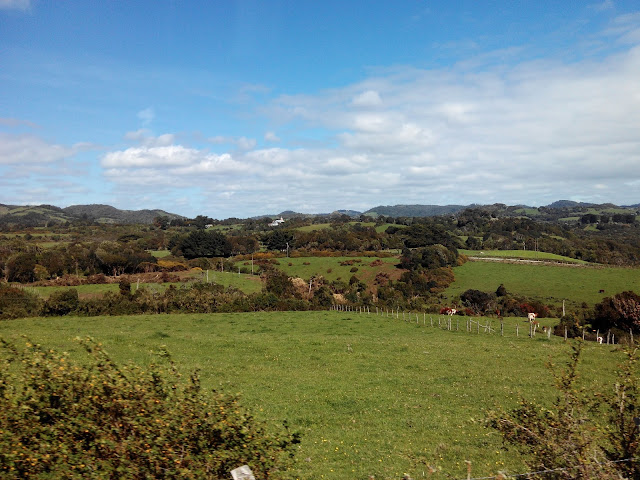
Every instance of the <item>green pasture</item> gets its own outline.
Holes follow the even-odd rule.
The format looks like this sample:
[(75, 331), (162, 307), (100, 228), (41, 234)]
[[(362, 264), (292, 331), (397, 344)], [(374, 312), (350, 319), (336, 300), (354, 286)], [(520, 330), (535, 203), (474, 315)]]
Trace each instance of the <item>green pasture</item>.
[[(380, 258), (379, 257), (312, 257), (278, 258), (279, 265), (277, 267), (292, 277), (299, 277), (307, 280), (314, 276), (321, 275), (328, 281), (340, 280), (348, 282), (353, 274), (368, 285), (374, 280), (377, 273), (381, 271), (393, 274), (398, 274), (399, 270), (394, 266), (398, 263), (398, 259), (394, 257), (388, 257)], [(370, 265), (377, 260), (383, 261), (382, 265), (372, 266)], [(344, 262), (353, 262), (353, 265), (340, 265)], [(353, 267), (359, 269), (355, 272), (350, 272)]]
[[(228, 272), (224, 272), (209, 270), (208, 279), (206, 271), (198, 271), (191, 274), (194, 281), (202, 281), (222, 285), (226, 288), (231, 286), (240, 290), (247, 294), (260, 292), (262, 288), (262, 284), (261, 280), (258, 276)], [(23, 287), (27, 290), (33, 292), (46, 299), (54, 292), (72, 289), (76, 289), (80, 298), (102, 297), (107, 292), (119, 292), (119, 283), (111, 283), (109, 284), (93, 284), (74, 286), (33, 286)], [(153, 290), (161, 292), (168, 288), (171, 283), (148, 283), (140, 282), (139, 287)], [(131, 291), (134, 293), (138, 285), (133, 275), (131, 285)]]
[(464, 250), (460, 249), (459, 252), (465, 255), (475, 257), (506, 258), (532, 260), (551, 261), (573, 263), (584, 264), (588, 264), (588, 262), (581, 260), (546, 252), (527, 250)]
[(517, 213), (528, 216), (536, 216), (540, 214), (540, 213), (537, 208), (536, 208), (525, 207), (514, 210), (515, 213)]
[(483, 261), (470, 261), (454, 269), (455, 281), (446, 291), (446, 296), (451, 299), (469, 289), (475, 289), (493, 293), (503, 283), (507, 291), (532, 297), (550, 305), (561, 306), (564, 299), (568, 308), (578, 308), (584, 301), (591, 307), (605, 297), (629, 290), (640, 292), (640, 269), (610, 267), (592, 268), (588, 267), (520, 264)]
[[(515, 407), (520, 396), (551, 403), (553, 378), (544, 365), (549, 358), (563, 365), (570, 347), (559, 338), (515, 336), (514, 328), (519, 319), (506, 319), (505, 336), (465, 331), (466, 318), (460, 316), (460, 331), (431, 327), (429, 317), (408, 321), (381, 315), (324, 311), (320, 312), (174, 315), (147, 315), (124, 317), (72, 317), (24, 319), (0, 322), (0, 337), (20, 343), (23, 335), (50, 348), (66, 351), (78, 359), (83, 350), (71, 339), (88, 335), (101, 342), (116, 361), (143, 365), (162, 361), (156, 352), (168, 351), (186, 380), (190, 371), (198, 368), (204, 388), (240, 394), (242, 402), (259, 420), (274, 424), (287, 420), (292, 430), (303, 434), (290, 478), (304, 479), (400, 479), (405, 472), (415, 479), (429, 476), (429, 465), (438, 469), (431, 479), (466, 478), (466, 459), (471, 461), (473, 477), (495, 476), (500, 471), (515, 474), (527, 471), (520, 454), (502, 449), (500, 436), (484, 427), (485, 410), (496, 405)], [(588, 343), (585, 348), (581, 377), (584, 385), (594, 389), (610, 382), (613, 369), (622, 356), (612, 347)]]
[(320, 223), (316, 224), (306, 225), (301, 227), (297, 227), (295, 230), (302, 232), (309, 232), (321, 230), (325, 229), (330, 228), (331, 224), (329, 223)]
[[(209, 270), (208, 275), (208, 280), (210, 283), (214, 283), (228, 287), (233, 287), (238, 289), (247, 294), (256, 293), (262, 291), (262, 283), (259, 276), (248, 274), (240, 274), (236, 272), (224, 272)], [(203, 271), (202, 276), (202, 280), (207, 282), (207, 275), (206, 271)]]
[(163, 250), (149, 250), (149, 252), (153, 257), (158, 258), (163, 258), (167, 257), (171, 255), (171, 251), (165, 249)]

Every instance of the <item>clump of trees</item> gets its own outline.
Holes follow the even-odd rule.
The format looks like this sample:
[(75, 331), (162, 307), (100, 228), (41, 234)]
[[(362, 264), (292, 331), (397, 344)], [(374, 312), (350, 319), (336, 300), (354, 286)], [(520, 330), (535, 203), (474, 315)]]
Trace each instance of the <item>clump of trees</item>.
[(171, 250), (174, 254), (183, 256), (188, 259), (200, 258), (223, 257), (229, 257), (232, 253), (232, 246), (228, 239), (221, 233), (214, 231), (197, 230), (176, 241), (175, 247)]
[(248, 463), (257, 478), (278, 478), (289, 463), (300, 437), (285, 426), (278, 429), (269, 428), (255, 420), (239, 403), (236, 397), (216, 392), (204, 392), (196, 371), (186, 381), (181, 378), (165, 350), (157, 353), (166, 359), (165, 367), (155, 365), (145, 368), (117, 365), (99, 344), (87, 339), (81, 343), (89, 355), (89, 361), (77, 362), (65, 355), (27, 341), (23, 348), (0, 340), (0, 475), (4, 478), (90, 478), (101, 479), (124, 478), (205, 479), (229, 478), (229, 471)]
[(538, 317), (543, 318), (550, 316), (550, 310), (548, 306), (539, 301), (530, 299), (523, 296), (513, 295), (508, 292), (502, 283), (494, 292), (486, 292), (475, 289), (468, 289), (460, 295), (460, 300), (463, 306), (475, 315), (491, 315), (495, 314), (505, 316), (527, 316), (528, 313), (536, 313)]
[(630, 331), (636, 333), (640, 333), (640, 296), (631, 291), (627, 291), (605, 298), (594, 307), (594, 317), (592, 321), (593, 328), (599, 329), (602, 331), (614, 329), (620, 332), (628, 333)]

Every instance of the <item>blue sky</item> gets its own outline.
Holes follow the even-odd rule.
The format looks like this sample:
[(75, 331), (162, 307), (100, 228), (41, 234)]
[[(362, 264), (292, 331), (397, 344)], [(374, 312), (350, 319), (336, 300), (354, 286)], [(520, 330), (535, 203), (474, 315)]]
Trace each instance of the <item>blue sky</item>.
[(244, 217), (290, 210), (319, 214), (339, 209), (365, 210), (378, 205), (495, 203), (544, 205), (559, 199), (624, 204), (640, 203), (640, 4), (636, 1), (374, 1), (106, 1), (0, 0), (0, 203), (69, 205), (101, 202), (125, 209), (158, 208), (187, 216)]

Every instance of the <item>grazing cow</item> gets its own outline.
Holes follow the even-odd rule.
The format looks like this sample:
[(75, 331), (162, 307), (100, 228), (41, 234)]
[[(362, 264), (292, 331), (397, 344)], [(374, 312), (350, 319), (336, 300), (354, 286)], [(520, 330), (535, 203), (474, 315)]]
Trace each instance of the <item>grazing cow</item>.
[(528, 320), (531, 322), (535, 321), (536, 317), (537, 317), (537, 313), (528, 313)]
[(601, 336), (597, 336), (597, 341), (600, 345), (601, 344), (603, 343), (603, 337)]
[(446, 314), (450, 316), (451, 316), (457, 313), (458, 311), (457, 309), (446, 307), (445, 307), (440, 310), (441, 315), (442, 314)]
[(605, 293), (605, 290), (604, 289), (600, 289), (599, 292), (600, 293)]

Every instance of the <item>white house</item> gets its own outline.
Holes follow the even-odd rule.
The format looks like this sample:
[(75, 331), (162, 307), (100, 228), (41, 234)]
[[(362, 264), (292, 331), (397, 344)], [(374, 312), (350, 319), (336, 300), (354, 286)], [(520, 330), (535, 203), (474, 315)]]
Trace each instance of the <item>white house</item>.
[(271, 227), (276, 227), (280, 225), (286, 221), (281, 217), (279, 218), (281, 219), (277, 219), (267, 225)]

